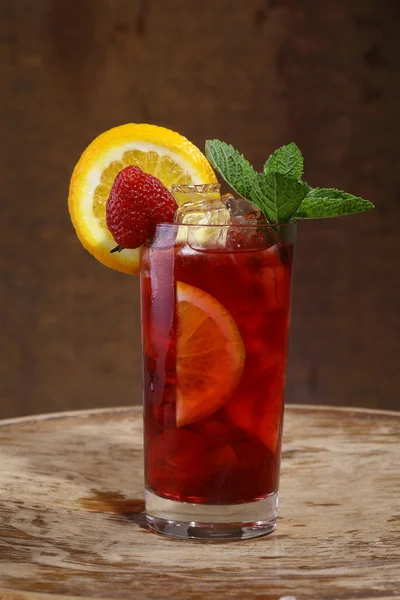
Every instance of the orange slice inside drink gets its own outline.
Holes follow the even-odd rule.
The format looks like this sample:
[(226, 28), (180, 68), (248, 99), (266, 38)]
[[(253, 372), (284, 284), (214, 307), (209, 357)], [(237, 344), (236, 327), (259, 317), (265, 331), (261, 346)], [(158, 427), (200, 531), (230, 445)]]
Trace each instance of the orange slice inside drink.
[(178, 281), (177, 286), (177, 314), (178, 318), (177, 347), (177, 425), (182, 426), (198, 421), (212, 414), (228, 401), (238, 384), (243, 370), (245, 354), (243, 342), (235, 322), (230, 314), (221, 303), (209, 294), (193, 286)]
[[(277, 363), (254, 380), (251, 386), (240, 386), (235, 395), (227, 405), (225, 409), (232, 423), (260, 439), (271, 452), (276, 453), (279, 438), (283, 407), (283, 394), (285, 377), (283, 367)], [(259, 398), (261, 389), (264, 397)]]

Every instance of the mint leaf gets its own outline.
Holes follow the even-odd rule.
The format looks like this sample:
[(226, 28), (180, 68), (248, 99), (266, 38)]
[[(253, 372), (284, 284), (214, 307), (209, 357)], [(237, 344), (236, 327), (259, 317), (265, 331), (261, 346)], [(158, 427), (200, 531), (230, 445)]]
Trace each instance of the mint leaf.
[(305, 190), (305, 195), (308, 196), (309, 196), (309, 194), (313, 189), (307, 182), (303, 181), (301, 181), (302, 184)]
[(358, 197), (345, 192), (334, 188), (313, 188), (309, 187), (309, 190), (306, 197), (313, 198), (320, 198), (339, 199), (337, 198), (346, 199), (354, 199)]
[(293, 216), (301, 204), (307, 192), (307, 187), (296, 179), (276, 172), (272, 172), (267, 174), (260, 174), (254, 179), (250, 199), (256, 204), (271, 223), (284, 223), (290, 221)]
[[(295, 215), (295, 218), (321, 218), (334, 217), (362, 212), (375, 208), (372, 203), (361, 198), (332, 189), (333, 197), (322, 196), (316, 197), (308, 195), (301, 204)], [(343, 194), (340, 197), (339, 193)]]
[(264, 174), (275, 172), (293, 177), (298, 180), (302, 178), (304, 162), (303, 157), (299, 149), (296, 144), (292, 142), (291, 144), (285, 145), (278, 149), (269, 157), (264, 166)]
[(236, 150), (230, 145), (215, 139), (213, 140), (207, 140), (205, 146), (205, 153), (207, 158), (213, 167), (238, 194), (247, 199), (250, 199), (253, 179), (258, 175), (252, 166), (243, 156), (240, 152)]

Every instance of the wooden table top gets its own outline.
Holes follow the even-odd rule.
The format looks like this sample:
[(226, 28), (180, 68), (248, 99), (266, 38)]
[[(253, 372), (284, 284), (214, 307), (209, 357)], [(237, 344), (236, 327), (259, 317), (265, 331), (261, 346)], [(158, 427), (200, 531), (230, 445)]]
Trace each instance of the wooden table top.
[(133, 409), (116, 409), (55, 414), (0, 422), (0, 598), (6, 600), (58, 599), (67, 597), (121, 599), (215, 600), (223, 598), (271, 600), (307, 599), (356, 600), (400, 598), (400, 564), (399, 541), (400, 517), (400, 413), (298, 406), (287, 406), (285, 416), (285, 429), (278, 524), (276, 532), (267, 537), (241, 542), (207, 544), (170, 540), (146, 531), (143, 514), (142, 428), (140, 411)]

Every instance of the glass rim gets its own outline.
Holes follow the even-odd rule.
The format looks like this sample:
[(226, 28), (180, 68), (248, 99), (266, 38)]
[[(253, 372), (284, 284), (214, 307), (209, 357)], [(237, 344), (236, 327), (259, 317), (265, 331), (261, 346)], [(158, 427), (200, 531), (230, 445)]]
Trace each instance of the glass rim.
[(297, 229), (297, 221), (293, 221), (289, 223), (279, 223), (275, 224), (266, 222), (254, 224), (254, 223), (245, 224), (240, 223), (222, 224), (193, 224), (171, 223), (159, 223), (156, 225), (156, 229), (163, 228), (181, 227), (194, 228), (208, 228), (221, 229), (225, 228), (246, 229), (252, 228), (257, 229), (275, 229), (273, 230), (282, 229)]

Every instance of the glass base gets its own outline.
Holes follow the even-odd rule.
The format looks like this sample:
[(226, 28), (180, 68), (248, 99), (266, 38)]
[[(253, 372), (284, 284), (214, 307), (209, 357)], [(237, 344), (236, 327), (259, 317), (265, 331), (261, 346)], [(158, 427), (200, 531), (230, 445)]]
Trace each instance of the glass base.
[(212, 505), (182, 502), (165, 499), (147, 490), (145, 494), (146, 508), (146, 520), (149, 527), (152, 531), (175, 538), (205, 541), (229, 541), (259, 537), (270, 533), (276, 528), (276, 516), (278, 501), (278, 493), (271, 494), (260, 500), (240, 504), (220, 505)]

